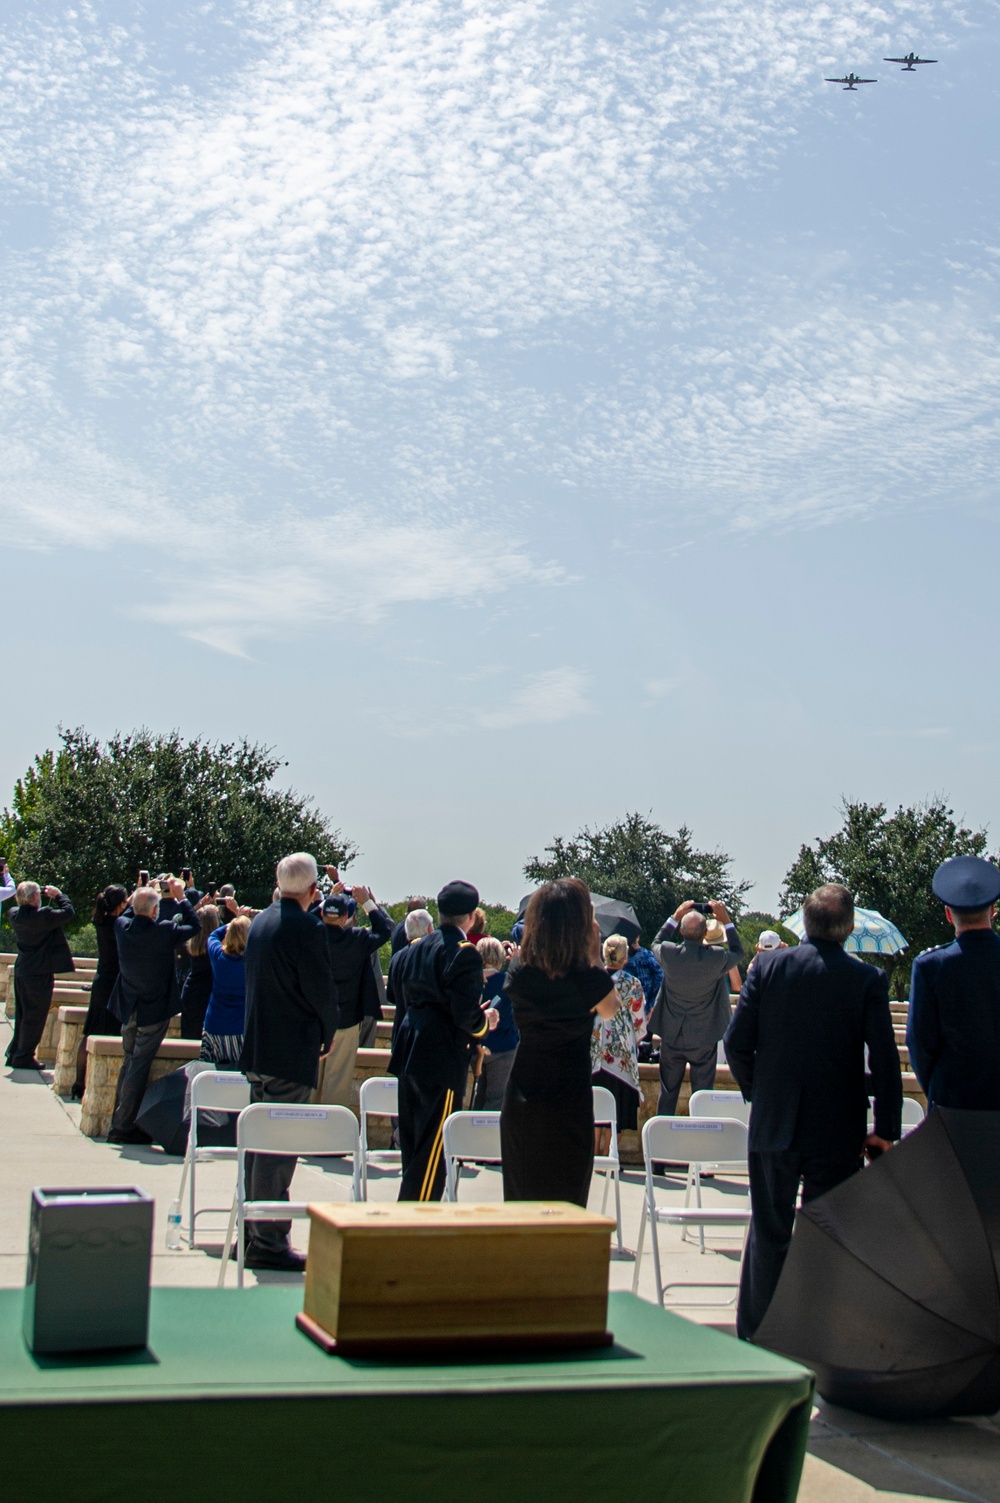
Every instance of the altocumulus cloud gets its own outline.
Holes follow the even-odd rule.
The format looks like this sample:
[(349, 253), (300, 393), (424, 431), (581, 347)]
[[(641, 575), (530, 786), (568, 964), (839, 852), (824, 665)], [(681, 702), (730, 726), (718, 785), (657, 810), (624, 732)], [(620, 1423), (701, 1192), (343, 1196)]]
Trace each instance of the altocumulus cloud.
[[(594, 527), (697, 497), (735, 528), (782, 520), (820, 522), (866, 503), (839, 481), (802, 482), (844, 445), (877, 468), (868, 505), (904, 481), (884, 453), (911, 444), (928, 492), (945, 485), (960, 441), (966, 474), (984, 485), (997, 456), (986, 412), (1000, 369), (995, 325), (973, 301), (914, 302), (908, 332), (873, 326), (847, 371), (838, 357), (846, 329), (874, 322), (872, 300), (843, 286), (721, 288), (696, 233), (698, 214), (739, 175), (771, 170), (813, 98), (802, 77), (820, 60), (877, 54), (905, 24), (958, 25), (958, 6), (842, 0), (836, 5), (684, 0), (661, 13), (590, 4), (487, 0), (237, 0), (150, 15), (109, 4), (12, 6), (0, 44), (0, 155), (14, 232), (2, 264), (0, 415), (6, 513), (22, 546), (139, 550), (154, 572), (154, 600), (140, 610), (170, 623), (182, 597), (212, 601), (196, 632), (227, 651), (246, 652), (256, 633), (291, 635), (345, 613), (547, 587), (562, 575), (530, 538), (533, 504)], [(585, 681), (564, 675), (525, 686), (521, 722), (586, 705)], [(965, 246), (983, 302), (993, 308), (995, 255)], [(226, 570), (205, 565), (226, 535)], [(258, 609), (263, 590), (279, 604), (265, 624)]]

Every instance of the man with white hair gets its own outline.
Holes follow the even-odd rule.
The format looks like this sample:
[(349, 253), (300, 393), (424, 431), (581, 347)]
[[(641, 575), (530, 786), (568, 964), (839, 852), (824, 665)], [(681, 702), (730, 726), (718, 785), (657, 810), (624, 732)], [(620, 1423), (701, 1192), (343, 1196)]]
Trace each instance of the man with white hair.
[(149, 886), (137, 889), (124, 913), (114, 921), (119, 960), (119, 975), (109, 1001), (110, 1010), (121, 1019), (124, 1060), (118, 1083), (108, 1143), (147, 1144), (151, 1138), (135, 1125), (154, 1060), (172, 1018), (181, 1008), (175, 961), (176, 948), (200, 932), (200, 919), (185, 895), (183, 881), (172, 877), (164, 880), (172, 911), (170, 918), (161, 913), (160, 892)]
[[(15, 1013), (13, 1036), (6, 1052), (6, 1063), (13, 1069), (41, 1070), (35, 1051), (44, 1031), (52, 999), (55, 973), (74, 970), (74, 964), (63, 929), (75, 917), (72, 903), (54, 886), (25, 881), (15, 887), (16, 904), (7, 915), (17, 941), (17, 956), (14, 967)], [(47, 905), (41, 901), (43, 895), (50, 900)]]
[[(252, 923), (245, 952), (247, 1012), (244, 1045), (239, 1065), (251, 1083), (251, 1101), (290, 1105), (308, 1102), (317, 1084), (320, 1059), (329, 1052), (337, 1024), (337, 997), (324, 924), (312, 908), (317, 892), (317, 864), (309, 853), (296, 853), (282, 859), (277, 866), (279, 900), (257, 916)], [(246, 1267), (301, 1272), (306, 1260), (290, 1247), (291, 1222), (247, 1222)], [(246, 1194), (253, 1200), (286, 1200), (297, 1161), (297, 1156), (249, 1154), (246, 1163)]]

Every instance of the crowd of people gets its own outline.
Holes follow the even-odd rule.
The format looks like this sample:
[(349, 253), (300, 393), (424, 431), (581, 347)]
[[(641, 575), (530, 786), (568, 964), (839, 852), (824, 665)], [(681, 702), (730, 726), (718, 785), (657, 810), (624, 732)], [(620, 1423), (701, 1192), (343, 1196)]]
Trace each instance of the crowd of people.
[[(414, 897), (397, 925), (367, 886), (347, 886), (331, 866), (322, 892), (315, 858), (298, 852), (279, 861), (273, 902), (261, 912), (240, 906), (232, 887), (199, 893), (190, 871), (103, 890), (93, 911), (99, 951), (86, 1032), (122, 1031), (124, 1057), (108, 1141), (149, 1141), (135, 1124), (153, 1058), (175, 1013), (213, 1066), (244, 1071), (256, 1102), (349, 1104), (358, 1049), (373, 1041), (384, 1000), (394, 1006), (389, 1072), (398, 1079), (398, 1139), (402, 1160), (400, 1200), (439, 1200), (444, 1188), (443, 1129), (449, 1113), (467, 1104), (500, 1112), (504, 1198), (587, 1203), (595, 1155), (607, 1151), (606, 1132), (595, 1129), (592, 1087), (603, 1085), (615, 1096), (618, 1130), (637, 1127), (642, 1057), (658, 1060), (660, 1114), (674, 1114), (686, 1069), (694, 1091), (713, 1087), (721, 1047), (751, 1112), (749, 1167), (752, 1221), (741, 1277), (737, 1329), (751, 1339), (772, 1297), (789, 1246), (796, 1203), (824, 1193), (891, 1148), (901, 1133), (902, 1080), (884, 972), (844, 953), (855, 920), (852, 894), (834, 883), (819, 888), (803, 904), (805, 940), (791, 949), (765, 930), (741, 987), (742, 941), (723, 902), (685, 900), (645, 947), (635, 924), (602, 940), (588, 888), (575, 877), (548, 882), (534, 892), (508, 942), (491, 937), (475, 886), (454, 881), (437, 893), (437, 925), (424, 897)], [(915, 961), (908, 1041), (912, 1061), (930, 1104), (1000, 1110), (1000, 940), (992, 928), (1000, 871), (979, 858), (961, 856), (939, 867), (933, 887), (956, 931), (956, 941)], [(7, 1064), (31, 1070), (51, 998), (53, 974), (73, 967), (64, 931), (75, 915), (70, 901), (54, 887), (10, 880), (0, 868), (0, 897), (15, 897), (15, 1023)], [(289, 1223), (261, 1222), (248, 1225), (247, 1267), (298, 1269), (304, 1260), (289, 1246)], [(252, 1199), (286, 1200), (296, 1159), (250, 1155), (247, 1192)], [(387, 944), (392, 955), (384, 981), (378, 953)], [(729, 989), (741, 991), (734, 1013)]]

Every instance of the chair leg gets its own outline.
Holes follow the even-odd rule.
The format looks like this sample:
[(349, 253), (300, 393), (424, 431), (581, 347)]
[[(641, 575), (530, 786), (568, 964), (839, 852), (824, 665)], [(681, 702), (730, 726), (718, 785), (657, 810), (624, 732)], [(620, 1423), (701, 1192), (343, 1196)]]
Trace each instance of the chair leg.
[(641, 1262), (643, 1254), (644, 1242), (648, 1210), (647, 1204), (644, 1197), (643, 1205), (633, 1278), (632, 1293), (636, 1295), (638, 1288)]
[(195, 1228), (196, 1224), (196, 1145), (192, 1145), (189, 1137), (189, 1146), (190, 1158), (185, 1160), (185, 1166), (189, 1171), (189, 1234), (188, 1239), (189, 1249), (194, 1249), (196, 1242)]
[(604, 1187), (601, 1208), (601, 1215), (606, 1214), (607, 1203), (609, 1188), (610, 1177), (607, 1171), (602, 1171), (602, 1175), (604, 1182)]
[(237, 1287), (242, 1289), (244, 1285), (245, 1230), (244, 1202), (241, 1198), (238, 1203), (237, 1228)]
[(617, 1248), (620, 1255), (623, 1251), (623, 1238), (620, 1191), (620, 1185), (619, 1172), (616, 1168), (613, 1172), (615, 1192), (616, 1215), (617, 1231)]
[(653, 1254), (656, 1291), (658, 1304), (663, 1306), (664, 1296), (655, 1209), (651, 1209), (649, 1213), (651, 1245)]
[(219, 1278), (217, 1287), (224, 1288), (232, 1247), (237, 1216), (238, 1188), (234, 1198), (226, 1233)]

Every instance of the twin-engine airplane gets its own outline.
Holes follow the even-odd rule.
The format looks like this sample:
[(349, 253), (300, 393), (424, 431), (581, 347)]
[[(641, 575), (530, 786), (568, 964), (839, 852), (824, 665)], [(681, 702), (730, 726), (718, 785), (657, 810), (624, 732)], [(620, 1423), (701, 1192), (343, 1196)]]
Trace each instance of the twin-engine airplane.
[(885, 58), (882, 60), (903, 65), (900, 71), (915, 71), (916, 65), (924, 65), (933, 64), (938, 61), (934, 59), (924, 59), (916, 55), (912, 51), (903, 57)]
[(838, 78), (827, 78), (823, 81), (834, 82), (844, 86), (844, 91), (856, 91), (856, 86), (860, 84), (868, 84), (877, 82), (879, 80), (858, 77), (852, 71), (845, 76)]

